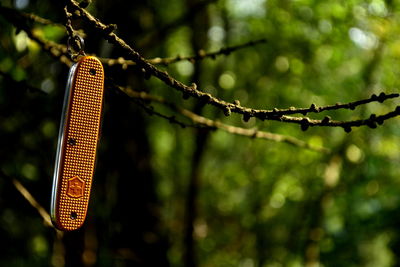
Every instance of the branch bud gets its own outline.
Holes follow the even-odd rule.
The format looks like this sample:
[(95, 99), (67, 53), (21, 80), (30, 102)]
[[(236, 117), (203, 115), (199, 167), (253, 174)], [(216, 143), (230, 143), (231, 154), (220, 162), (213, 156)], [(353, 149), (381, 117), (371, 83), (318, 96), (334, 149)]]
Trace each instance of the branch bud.
[(244, 113), (243, 116), (243, 120), (244, 122), (248, 122), (250, 120), (251, 116), (250, 114), (246, 113)]
[(369, 121), (367, 124), (367, 126), (373, 129), (377, 128), (377, 126), (375, 122)]
[(314, 112), (317, 112), (318, 110), (315, 104), (313, 102), (310, 107), (310, 110)]
[(207, 93), (207, 94), (202, 95), (200, 98), (201, 104), (205, 105), (206, 104), (209, 102), (212, 97), (211, 95)]
[(301, 129), (302, 131), (306, 131), (309, 127), (310, 126), (309, 119), (307, 118), (303, 118), (301, 121)]
[(226, 116), (230, 116), (231, 114), (231, 109), (229, 107), (225, 107), (224, 110), (224, 115)]
[(386, 98), (386, 94), (383, 92), (382, 91), (379, 95), (378, 100), (378, 102), (383, 103)]
[(352, 130), (351, 126), (344, 126), (343, 128), (346, 133), (350, 133)]
[(322, 123), (327, 124), (330, 122), (331, 118), (330, 116), (325, 116), (323, 120), (322, 119)]

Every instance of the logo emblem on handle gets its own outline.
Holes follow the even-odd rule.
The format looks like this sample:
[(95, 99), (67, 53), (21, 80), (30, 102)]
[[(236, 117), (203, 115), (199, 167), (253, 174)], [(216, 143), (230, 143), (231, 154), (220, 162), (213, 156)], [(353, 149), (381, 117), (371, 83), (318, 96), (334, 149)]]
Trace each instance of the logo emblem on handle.
[(75, 198), (79, 198), (83, 196), (84, 192), (85, 182), (77, 176), (75, 176), (68, 181), (67, 194), (69, 196)]

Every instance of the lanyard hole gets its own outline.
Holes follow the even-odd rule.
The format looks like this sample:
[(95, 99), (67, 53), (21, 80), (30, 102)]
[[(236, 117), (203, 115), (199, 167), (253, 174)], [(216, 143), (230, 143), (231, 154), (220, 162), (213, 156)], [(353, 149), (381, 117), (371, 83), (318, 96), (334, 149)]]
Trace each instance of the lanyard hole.
[(77, 218), (78, 216), (76, 212), (71, 212), (70, 217), (72, 220), (78, 219)]

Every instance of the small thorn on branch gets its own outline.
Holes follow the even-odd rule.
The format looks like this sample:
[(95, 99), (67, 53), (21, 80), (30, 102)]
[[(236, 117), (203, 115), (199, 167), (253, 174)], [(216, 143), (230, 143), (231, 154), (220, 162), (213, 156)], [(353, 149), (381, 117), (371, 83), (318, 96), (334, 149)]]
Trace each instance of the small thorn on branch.
[(372, 121), (375, 121), (376, 119), (376, 115), (375, 114), (371, 114), (369, 119)]
[(231, 114), (231, 109), (229, 107), (225, 107), (224, 111), (224, 115), (226, 116), (230, 116)]
[(309, 128), (310, 124), (309, 119), (307, 118), (303, 118), (301, 121), (301, 130), (304, 131), (305, 131)]
[(376, 121), (376, 116), (375, 114), (371, 114), (369, 120), (368, 118), (367, 126), (374, 129), (375, 128), (377, 128)]
[(111, 24), (107, 25), (104, 29), (105, 33), (108, 34), (112, 33), (113, 32), (117, 29), (117, 25), (115, 24)]
[(367, 124), (367, 126), (373, 129), (377, 128), (377, 126), (375, 122), (376, 121), (369, 121)]
[(378, 102), (383, 103), (384, 102), (386, 98), (386, 94), (383, 92), (382, 91), (379, 95), (378, 100)]
[(244, 122), (248, 122), (250, 119), (251, 118), (250, 114), (246, 113), (244, 113), (243, 116), (243, 120)]
[(322, 121), (323, 124), (327, 124), (331, 121), (331, 117), (329, 116), (325, 116)]
[(318, 112), (318, 110), (315, 104), (313, 102), (310, 107), (310, 110), (314, 112)]
[(200, 100), (201, 104), (205, 105), (206, 104), (210, 102), (208, 101), (210, 101), (212, 97), (211, 94), (205, 94), (201, 96)]
[(346, 133), (350, 133), (352, 130), (351, 126), (343, 126), (343, 128)]

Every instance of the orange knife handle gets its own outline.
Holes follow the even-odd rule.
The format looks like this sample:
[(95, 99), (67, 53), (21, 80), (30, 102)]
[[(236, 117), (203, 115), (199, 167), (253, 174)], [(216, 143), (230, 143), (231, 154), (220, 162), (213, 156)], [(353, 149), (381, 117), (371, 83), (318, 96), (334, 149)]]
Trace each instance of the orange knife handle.
[(85, 220), (87, 212), (96, 159), (96, 152), (99, 138), (102, 109), (103, 103), (104, 81), (104, 71), (102, 65), (98, 59), (94, 57), (88, 56), (80, 59), (76, 64), (71, 67), (64, 100), (64, 104), (60, 127), (53, 183), (51, 206), (51, 215), (53, 223), (58, 229), (65, 231), (75, 230), (81, 227)]

